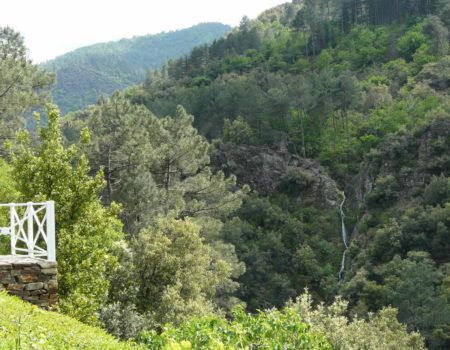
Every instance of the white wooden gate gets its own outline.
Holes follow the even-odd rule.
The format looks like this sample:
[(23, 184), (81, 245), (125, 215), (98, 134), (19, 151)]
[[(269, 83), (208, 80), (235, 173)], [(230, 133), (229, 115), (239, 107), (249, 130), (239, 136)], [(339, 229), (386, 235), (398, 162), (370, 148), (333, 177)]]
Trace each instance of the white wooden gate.
[(56, 261), (55, 230), (55, 217), (54, 200), (41, 203), (19, 203), (0, 204), (0, 207), (9, 207), (10, 226), (4, 227), (0, 227), (0, 235), (10, 235), (11, 255), (22, 255), (32, 257), (46, 258), (50, 261)]

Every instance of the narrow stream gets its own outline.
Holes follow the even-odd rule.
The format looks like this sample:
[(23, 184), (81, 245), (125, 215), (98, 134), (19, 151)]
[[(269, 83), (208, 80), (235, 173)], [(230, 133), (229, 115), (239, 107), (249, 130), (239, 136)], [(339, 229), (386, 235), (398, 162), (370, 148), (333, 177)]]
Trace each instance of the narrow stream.
[(345, 214), (343, 208), (344, 204), (346, 200), (346, 197), (344, 192), (342, 192), (343, 196), (343, 199), (339, 206), (340, 210), (341, 222), (341, 230), (342, 238), (345, 248), (344, 252), (343, 253), (341, 263), (341, 267), (339, 273), (339, 282), (341, 282), (345, 269), (345, 265), (346, 257), (348, 249), (348, 236), (345, 224)]

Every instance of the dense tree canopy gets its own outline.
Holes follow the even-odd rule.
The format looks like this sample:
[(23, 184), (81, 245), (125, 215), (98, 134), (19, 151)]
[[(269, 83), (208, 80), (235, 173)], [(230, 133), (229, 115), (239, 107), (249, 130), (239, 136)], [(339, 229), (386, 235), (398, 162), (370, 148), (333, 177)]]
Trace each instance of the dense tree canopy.
[[(427, 337), (428, 345), (435, 349), (447, 344), (447, 321), (438, 317), (430, 324), (427, 312), (440, 305), (440, 289), (447, 277), (438, 272), (429, 293), (433, 302), (422, 308), (428, 311), (406, 317), (406, 306), (398, 300), (409, 297), (408, 287), (422, 278), (406, 268), (402, 279), (411, 278), (404, 286), (388, 286), (393, 277), (382, 277), (379, 272), (398, 256), (407, 264), (411, 252), (426, 252), (435, 271), (444, 271), (448, 260), (448, 232), (446, 191), (449, 172), (445, 154), (448, 150), (448, 56), (449, 52), (448, 1), (294, 1), (267, 11), (253, 21), (244, 18), (238, 30), (213, 44), (199, 48), (184, 58), (169, 63), (167, 70), (154, 73), (143, 85), (129, 90), (129, 97), (134, 104), (144, 105), (161, 117), (166, 115), (180, 103), (196, 117), (194, 125), (209, 138), (220, 138), (218, 146), (229, 150), (233, 145), (244, 151), (242, 158), (221, 155), (215, 165), (221, 169), (238, 169), (237, 180), (241, 183), (256, 181), (252, 171), (261, 171), (261, 183), (270, 187), (272, 169), (266, 165), (241, 172), (244, 167), (258, 166), (253, 158), (244, 159), (247, 151), (257, 148), (318, 160), (346, 194), (347, 230), (352, 234), (345, 280), (338, 286), (336, 276), (340, 262), (339, 232), (332, 229), (338, 215), (302, 202), (309, 190), (307, 178), (279, 170), (282, 183), (269, 193), (256, 193), (245, 200), (235, 219), (226, 223), (221, 234), (224, 240), (235, 245), (238, 258), (246, 264), (246, 272), (238, 279), (241, 285), (236, 294), (252, 309), (280, 306), (306, 285), (316, 294), (327, 300), (337, 292), (348, 296), (352, 312), (364, 314), (396, 302), (401, 320), (408, 323), (410, 331), (420, 329)], [(402, 291), (396, 299), (387, 292), (398, 287)], [(368, 281), (361, 290), (362, 276)]]

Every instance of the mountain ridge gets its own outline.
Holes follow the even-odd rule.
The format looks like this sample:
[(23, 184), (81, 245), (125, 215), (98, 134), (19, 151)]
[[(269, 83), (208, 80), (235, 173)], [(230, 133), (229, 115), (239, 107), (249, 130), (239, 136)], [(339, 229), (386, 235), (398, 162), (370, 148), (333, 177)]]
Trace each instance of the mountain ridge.
[(168, 60), (181, 57), (189, 52), (194, 47), (212, 42), (230, 32), (232, 27), (216, 22), (205, 22), (185, 29), (146, 35), (95, 44), (79, 48), (41, 64), (40, 66), (54, 72), (58, 79), (52, 91), (53, 98), (63, 113), (80, 109), (97, 101), (98, 97), (102, 95), (108, 95), (115, 91), (143, 81), (149, 69), (160, 69)]

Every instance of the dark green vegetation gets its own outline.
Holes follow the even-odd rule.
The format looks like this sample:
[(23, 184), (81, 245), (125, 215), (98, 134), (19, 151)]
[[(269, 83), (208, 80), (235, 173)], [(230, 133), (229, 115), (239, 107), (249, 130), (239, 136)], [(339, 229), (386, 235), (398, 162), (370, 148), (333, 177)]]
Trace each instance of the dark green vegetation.
[(166, 61), (180, 57), (186, 54), (194, 47), (210, 43), (214, 40), (223, 36), (231, 31), (231, 27), (218, 23), (204, 23), (186, 29), (153, 35), (139, 36), (113, 42), (103, 43), (81, 48), (48, 61), (40, 66), (56, 73), (57, 80), (52, 92), (53, 98), (63, 113), (78, 110), (96, 102), (101, 95), (108, 95), (116, 90), (123, 89), (130, 85), (140, 83), (145, 79), (148, 69), (160, 69)]
[[(271, 9), (252, 22), (244, 18), (239, 27), (227, 37), (197, 48), (184, 58), (170, 62), (163, 70), (152, 72), (142, 84), (100, 99), (97, 105), (66, 116), (62, 124), (63, 141), (56, 110), (49, 108), (50, 125), (27, 145), (23, 134), (10, 147), (13, 155), (0, 168), (0, 186), (8, 186), (23, 200), (50, 196), (60, 202), (59, 224), (63, 229), (75, 223), (81, 237), (60, 246), (62, 256), (69, 246), (79, 253), (68, 264), (61, 281), (64, 312), (88, 322), (99, 323), (117, 337), (138, 339), (151, 348), (233, 348), (254, 345), (297, 347), (301, 340), (338, 349), (423, 349), (416, 333), (408, 334), (398, 322), (403, 323), (409, 332), (420, 332), (430, 349), (450, 348), (450, 203), (450, 110), (449, 1), (299, 0)], [(343, 249), (339, 205), (346, 193), (345, 220), (350, 240), (343, 278), (338, 277)], [(109, 266), (90, 258), (84, 265), (85, 249), (109, 256)], [(313, 306), (307, 293), (292, 303), (307, 288), (312, 296), (330, 306)], [(99, 270), (96, 288), (88, 291), (90, 272)], [(275, 307), (280, 311), (257, 313)], [(349, 304), (336, 299), (341, 294)], [(79, 186), (82, 200), (76, 201)], [(91, 246), (83, 246), (83, 236)]]

